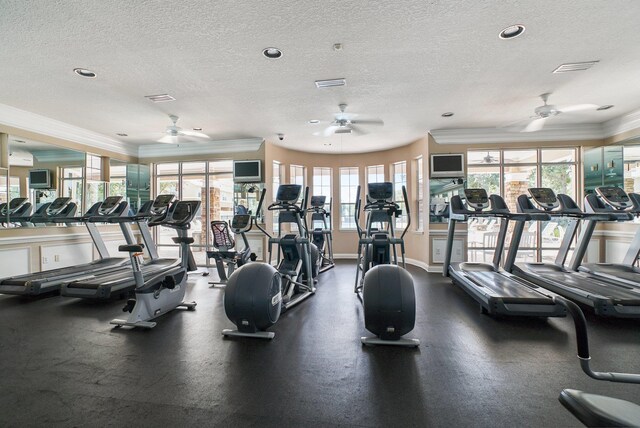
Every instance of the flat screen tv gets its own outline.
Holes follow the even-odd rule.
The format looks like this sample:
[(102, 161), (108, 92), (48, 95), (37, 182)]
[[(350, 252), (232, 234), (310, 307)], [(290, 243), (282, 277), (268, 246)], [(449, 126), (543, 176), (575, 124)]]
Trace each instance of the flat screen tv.
[(245, 183), (249, 183), (262, 182), (261, 167), (261, 160), (238, 160), (234, 161), (233, 168), (233, 176), (234, 182)]
[(53, 187), (52, 184), (51, 171), (46, 169), (33, 169), (29, 171), (29, 187), (32, 189), (50, 189)]
[(447, 178), (462, 177), (465, 175), (464, 168), (464, 154), (431, 154), (430, 172), (430, 176), (434, 178)]

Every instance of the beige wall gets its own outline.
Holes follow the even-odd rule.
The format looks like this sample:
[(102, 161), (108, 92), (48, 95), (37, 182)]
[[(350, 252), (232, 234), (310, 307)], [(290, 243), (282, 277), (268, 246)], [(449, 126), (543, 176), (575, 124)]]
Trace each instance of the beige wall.
[[(339, 230), (339, 168), (344, 167), (358, 167), (361, 186), (366, 182), (366, 166), (378, 165), (383, 164), (385, 168), (385, 179), (390, 180), (390, 164), (401, 161), (407, 161), (407, 188), (412, 209), (414, 207), (417, 193), (415, 187), (413, 160), (421, 155), (425, 161), (424, 167), (426, 172), (426, 165), (428, 141), (426, 137), (409, 145), (385, 151), (355, 154), (324, 154), (310, 153), (287, 149), (268, 142), (266, 143), (265, 164), (265, 181), (267, 190), (266, 203), (272, 203), (273, 162), (277, 161), (284, 165), (285, 173), (284, 183), (289, 181), (290, 165), (298, 165), (306, 167), (306, 183), (313, 189), (313, 167), (332, 167), (333, 209), (332, 215), (334, 254), (355, 255), (357, 250), (357, 232), (350, 230)], [(425, 232), (415, 232), (415, 220), (405, 238), (407, 257), (426, 264), (428, 260), (428, 246)], [(267, 212), (266, 223), (270, 229), (272, 223), (271, 212)], [(425, 172), (423, 195), (428, 195)], [(364, 197), (364, 186), (360, 195)]]

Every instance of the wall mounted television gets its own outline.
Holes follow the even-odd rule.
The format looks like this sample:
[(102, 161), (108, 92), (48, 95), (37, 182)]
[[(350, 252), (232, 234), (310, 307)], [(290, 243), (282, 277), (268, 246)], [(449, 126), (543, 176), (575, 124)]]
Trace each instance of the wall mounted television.
[(33, 169), (29, 171), (29, 189), (52, 189), (52, 178), (51, 171), (47, 169)]
[(262, 182), (262, 175), (261, 160), (236, 160), (233, 164), (233, 178), (234, 182), (243, 183), (251, 183)]
[(431, 154), (430, 171), (430, 177), (437, 178), (448, 178), (463, 177), (465, 174), (464, 154)]

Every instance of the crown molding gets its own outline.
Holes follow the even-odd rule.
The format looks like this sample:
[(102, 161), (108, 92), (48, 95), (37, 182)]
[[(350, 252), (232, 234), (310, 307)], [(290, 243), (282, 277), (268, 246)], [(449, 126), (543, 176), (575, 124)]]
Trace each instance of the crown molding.
[(603, 123), (602, 126), (605, 137), (609, 137), (640, 128), (640, 109), (638, 109), (622, 116), (612, 119)]
[(131, 146), (113, 138), (43, 116), (16, 108), (8, 105), (0, 104), (0, 124), (47, 136), (58, 138), (92, 147), (130, 156), (137, 156), (138, 150), (136, 146)]
[(254, 152), (258, 150), (264, 141), (264, 138), (247, 138), (245, 139), (223, 140), (204, 142), (194, 142), (178, 144), (156, 144), (142, 145), (139, 147), (138, 154), (139, 159), (165, 157), (171, 156), (202, 155), (227, 153), (250, 152)]
[(548, 141), (569, 141), (582, 140), (601, 139), (605, 137), (601, 124), (582, 124), (578, 125), (565, 125), (549, 126), (540, 131), (533, 133), (511, 132), (504, 129), (496, 128), (478, 128), (448, 129), (432, 130), (430, 133), (437, 144), (472, 144), (495, 143), (533, 142)]

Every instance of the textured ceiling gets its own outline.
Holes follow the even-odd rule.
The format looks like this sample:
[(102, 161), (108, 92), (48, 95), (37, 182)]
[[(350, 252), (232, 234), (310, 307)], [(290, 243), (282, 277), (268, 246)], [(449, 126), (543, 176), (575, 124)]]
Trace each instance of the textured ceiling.
[[(330, 0), (224, 1), (198, 0), (164, 1), (134, 0), (0, 0), (0, 40), (3, 56), (0, 66), (0, 102), (112, 137), (122, 131), (130, 136), (120, 140), (140, 144), (153, 142), (170, 123), (167, 114), (176, 114), (183, 128), (201, 127), (213, 140), (261, 136), (277, 143), (276, 133), (286, 134), (282, 145), (302, 150), (356, 152), (376, 150), (407, 144), (433, 129), (490, 127), (530, 116), (542, 92), (553, 92), (550, 102), (559, 105), (587, 103), (616, 105), (612, 110), (554, 118), (554, 123), (599, 123), (640, 108), (640, 0), (521, 0), (439, 0), (395, 0), (390, 2)], [(324, 126), (307, 124), (310, 119), (331, 120), (340, 102), (349, 104), (347, 111), (360, 114), (359, 118), (381, 118), (386, 125), (363, 136), (313, 136)], [(563, 62), (601, 60), (593, 69), (581, 73), (551, 74)], [(516, 23), (526, 24), (527, 32), (515, 40), (503, 41), (497, 37), (499, 30)], [(315, 88), (314, 80), (346, 77), (347, 87), (320, 90)], [(263, 47), (278, 46), (285, 54), (278, 60), (266, 60), (261, 54)], [(178, 100), (154, 105), (144, 95), (169, 93)], [(76, 66), (91, 69), (99, 75), (96, 79), (82, 79), (71, 72)], [(456, 114), (447, 120), (439, 115), (449, 110)], [(342, 51), (333, 51), (333, 43), (343, 43)]]

